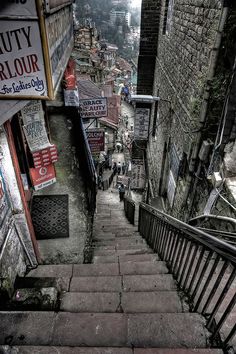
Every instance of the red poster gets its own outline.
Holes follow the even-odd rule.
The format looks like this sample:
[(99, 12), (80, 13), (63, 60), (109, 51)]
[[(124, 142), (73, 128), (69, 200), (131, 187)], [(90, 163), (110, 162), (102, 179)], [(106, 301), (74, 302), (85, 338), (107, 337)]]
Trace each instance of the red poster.
[(86, 133), (87, 133), (88, 142), (90, 146), (91, 152), (94, 157), (97, 156), (99, 156), (100, 152), (100, 151), (104, 151), (104, 145), (105, 133), (103, 129), (99, 129), (99, 128), (97, 129), (88, 129)]
[(38, 190), (46, 187), (56, 182), (56, 179), (54, 166), (52, 163), (51, 165), (42, 167), (40, 168), (31, 168), (30, 171), (31, 179), (35, 190)]
[(58, 156), (57, 149), (55, 145), (53, 145), (49, 147), (39, 151), (33, 153), (33, 159), (35, 168), (39, 169), (41, 167), (48, 166), (58, 161)]

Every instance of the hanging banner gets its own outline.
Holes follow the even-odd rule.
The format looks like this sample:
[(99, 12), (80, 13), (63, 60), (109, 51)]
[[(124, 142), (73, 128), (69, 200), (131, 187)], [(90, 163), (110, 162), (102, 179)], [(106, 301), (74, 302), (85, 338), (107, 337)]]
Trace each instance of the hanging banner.
[(143, 162), (143, 160), (135, 159), (136, 160), (132, 160), (131, 173), (131, 189), (144, 189), (145, 185), (145, 170)]
[(82, 118), (96, 118), (105, 117), (108, 115), (107, 106), (107, 98), (94, 98), (90, 99), (86, 99), (80, 100), (80, 114)]
[(44, 114), (41, 101), (37, 101), (33, 100), (21, 110), (21, 113), (24, 125), (23, 126), (23, 130), (29, 147), (32, 152), (38, 151), (51, 146), (48, 137), (45, 125)]
[(33, 186), (36, 191), (42, 189), (51, 185), (52, 184), (56, 183), (56, 178), (54, 166), (53, 164), (50, 165), (46, 167), (36, 168), (30, 168), (30, 173)]
[(90, 129), (86, 131), (88, 141), (93, 158), (99, 158), (101, 150), (102, 151), (104, 151), (105, 133), (104, 129)]
[(149, 125), (150, 109), (148, 108), (136, 108), (135, 113), (134, 133), (134, 139), (139, 140), (146, 140), (148, 139), (149, 131)]

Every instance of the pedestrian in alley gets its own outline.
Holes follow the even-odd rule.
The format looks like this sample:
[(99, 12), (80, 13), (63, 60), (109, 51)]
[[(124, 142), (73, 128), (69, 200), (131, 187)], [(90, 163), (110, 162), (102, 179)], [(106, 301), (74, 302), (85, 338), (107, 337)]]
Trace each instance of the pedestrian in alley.
[(125, 200), (124, 199), (125, 191), (125, 187), (123, 183), (120, 183), (122, 184), (118, 187), (120, 200), (121, 201)]
[(122, 174), (125, 175), (126, 167), (126, 165), (124, 161), (122, 164)]
[(122, 163), (118, 162), (117, 167), (117, 172), (119, 176), (121, 172), (121, 164)]
[(117, 173), (117, 164), (115, 161), (113, 164), (113, 167), (112, 167), (114, 175), (118, 174)]

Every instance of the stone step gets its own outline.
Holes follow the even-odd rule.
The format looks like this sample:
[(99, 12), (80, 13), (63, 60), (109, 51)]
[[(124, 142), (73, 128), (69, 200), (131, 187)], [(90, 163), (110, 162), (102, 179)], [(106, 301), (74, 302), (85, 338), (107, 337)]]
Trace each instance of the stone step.
[(117, 263), (97, 264), (86, 264), (74, 265), (73, 275), (74, 277), (89, 276), (104, 276), (108, 275), (109, 276), (115, 275), (119, 275), (119, 270), (118, 261)]
[(115, 238), (111, 240), (107, 240), (93, 239), (93, 243), (96, 245), (123, 245), (128, 244), (126, 245), (133, 244), (146, 244), (146, 241), (140, 236), (132, 236), (130, 237), (113, 237)]
[(118, 260), (126, 262), (131, 262), (136, 261), (140, 262), (145, 261), (154, 261), (154, 262), (159, 259), (157, 255), (158, 254), (146, 253), (144, 254), (133, 254), (116, 256), (94, 256), (92, 261), (93, 261), (94, 264), (101, 263), (116, 263), (119, 261)]
[(75, 313), (61, 312), (57, 313), (53, 312), (23, 312), (0, 312), (1, 321), (0, 324), (0, 345), (4, 345), (7, 340), (11, 339), (11, 345), (42, 345), (46, 346), (50, 345), (57, 346), (110, 347), (165, 348), (205, 348), (209, 335), (205, 327), (205, 319), (199, 315), (194, 313), (158, 313), (154, 314), (146, 313), (135, 314), (113, 313)]
[(98, 292), (90, 293), (86, 293), (72, 292), (63, 294), (61, 300), (60, 310), (68, 312), (85, 312), (108, 313), (120, 312), (129, 313), (175, 313), (182, 312), (182, 304), (176, 291), (160, 291), (158, 292), (145, 292), (113, 293), (96, 293)]
[(116, 250), (115, 251), (111, 250), (94, 250), (93, 253), (94, 256), (119, 256), (123, 255), (140, 254), (151, 254), (154, 252), (147, 246), (142, 248), (136, 249)]
[(171, 275), (169, 274), (157, 274), (153, 275), (138, 275), (106, 276), (91, 276), (73, 277), (71, 281), (69, 291), (72, 292), (119, 292), (123, 291), (128, 292), (161, 291), (176, 290), (176, 285)]
[(72, 264), (70, 265), (40, 265), (35, 269), (31, 270), (27, 275), (27, 276), (32, 277), (39, 277), (37, 278), (44, 277), (49, 277), (54, 278), (52, 277), (65, 278), (69, 278), (72, 276), (73, 272), (73, 266)]
[(149, 349), (145, 348), (125, 348), (99, 347), (65, 347), (55, 346), (51, 347), (43, 346), (16, 346), (12, 347), (8, 346), (0, 346), (0, 352), (4, 354), (223, 354), (223, 351), (220, 349), (190, 349), (152, 348)]
[(159, 261), (154, 262), (150, 261), (144, 261), (142, 262), (120, 262), (120, 274), (135, 275), (162, 274), (167, 273), (169, 272), (165, 262)]
[(114, 250), (112, 251), (119, 250), (127, 250), (144, 249), (150, 249), (147, 245), (146, 243), (131, 243), (133, 242), (127, 243), (127, 242), (123, 244), (104, 245), (100, 245), (96, 243), (93, 243), (92, 245), (92, 249), (95, 250)]

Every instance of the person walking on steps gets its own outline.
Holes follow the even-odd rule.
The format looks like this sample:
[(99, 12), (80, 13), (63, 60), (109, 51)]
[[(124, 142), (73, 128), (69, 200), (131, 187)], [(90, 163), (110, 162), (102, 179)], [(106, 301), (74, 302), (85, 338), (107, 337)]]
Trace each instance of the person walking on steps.
[(125, 191), (125, 187), (123, 183), (122, 182), (118, 189), (119, 191), (120, 202), (121, 201), (125, 200), (124, 199)]
[(121, 172), (121, 164), (122, 163), (118, 162), (117, 167), (117, 172), (119, 176)]

